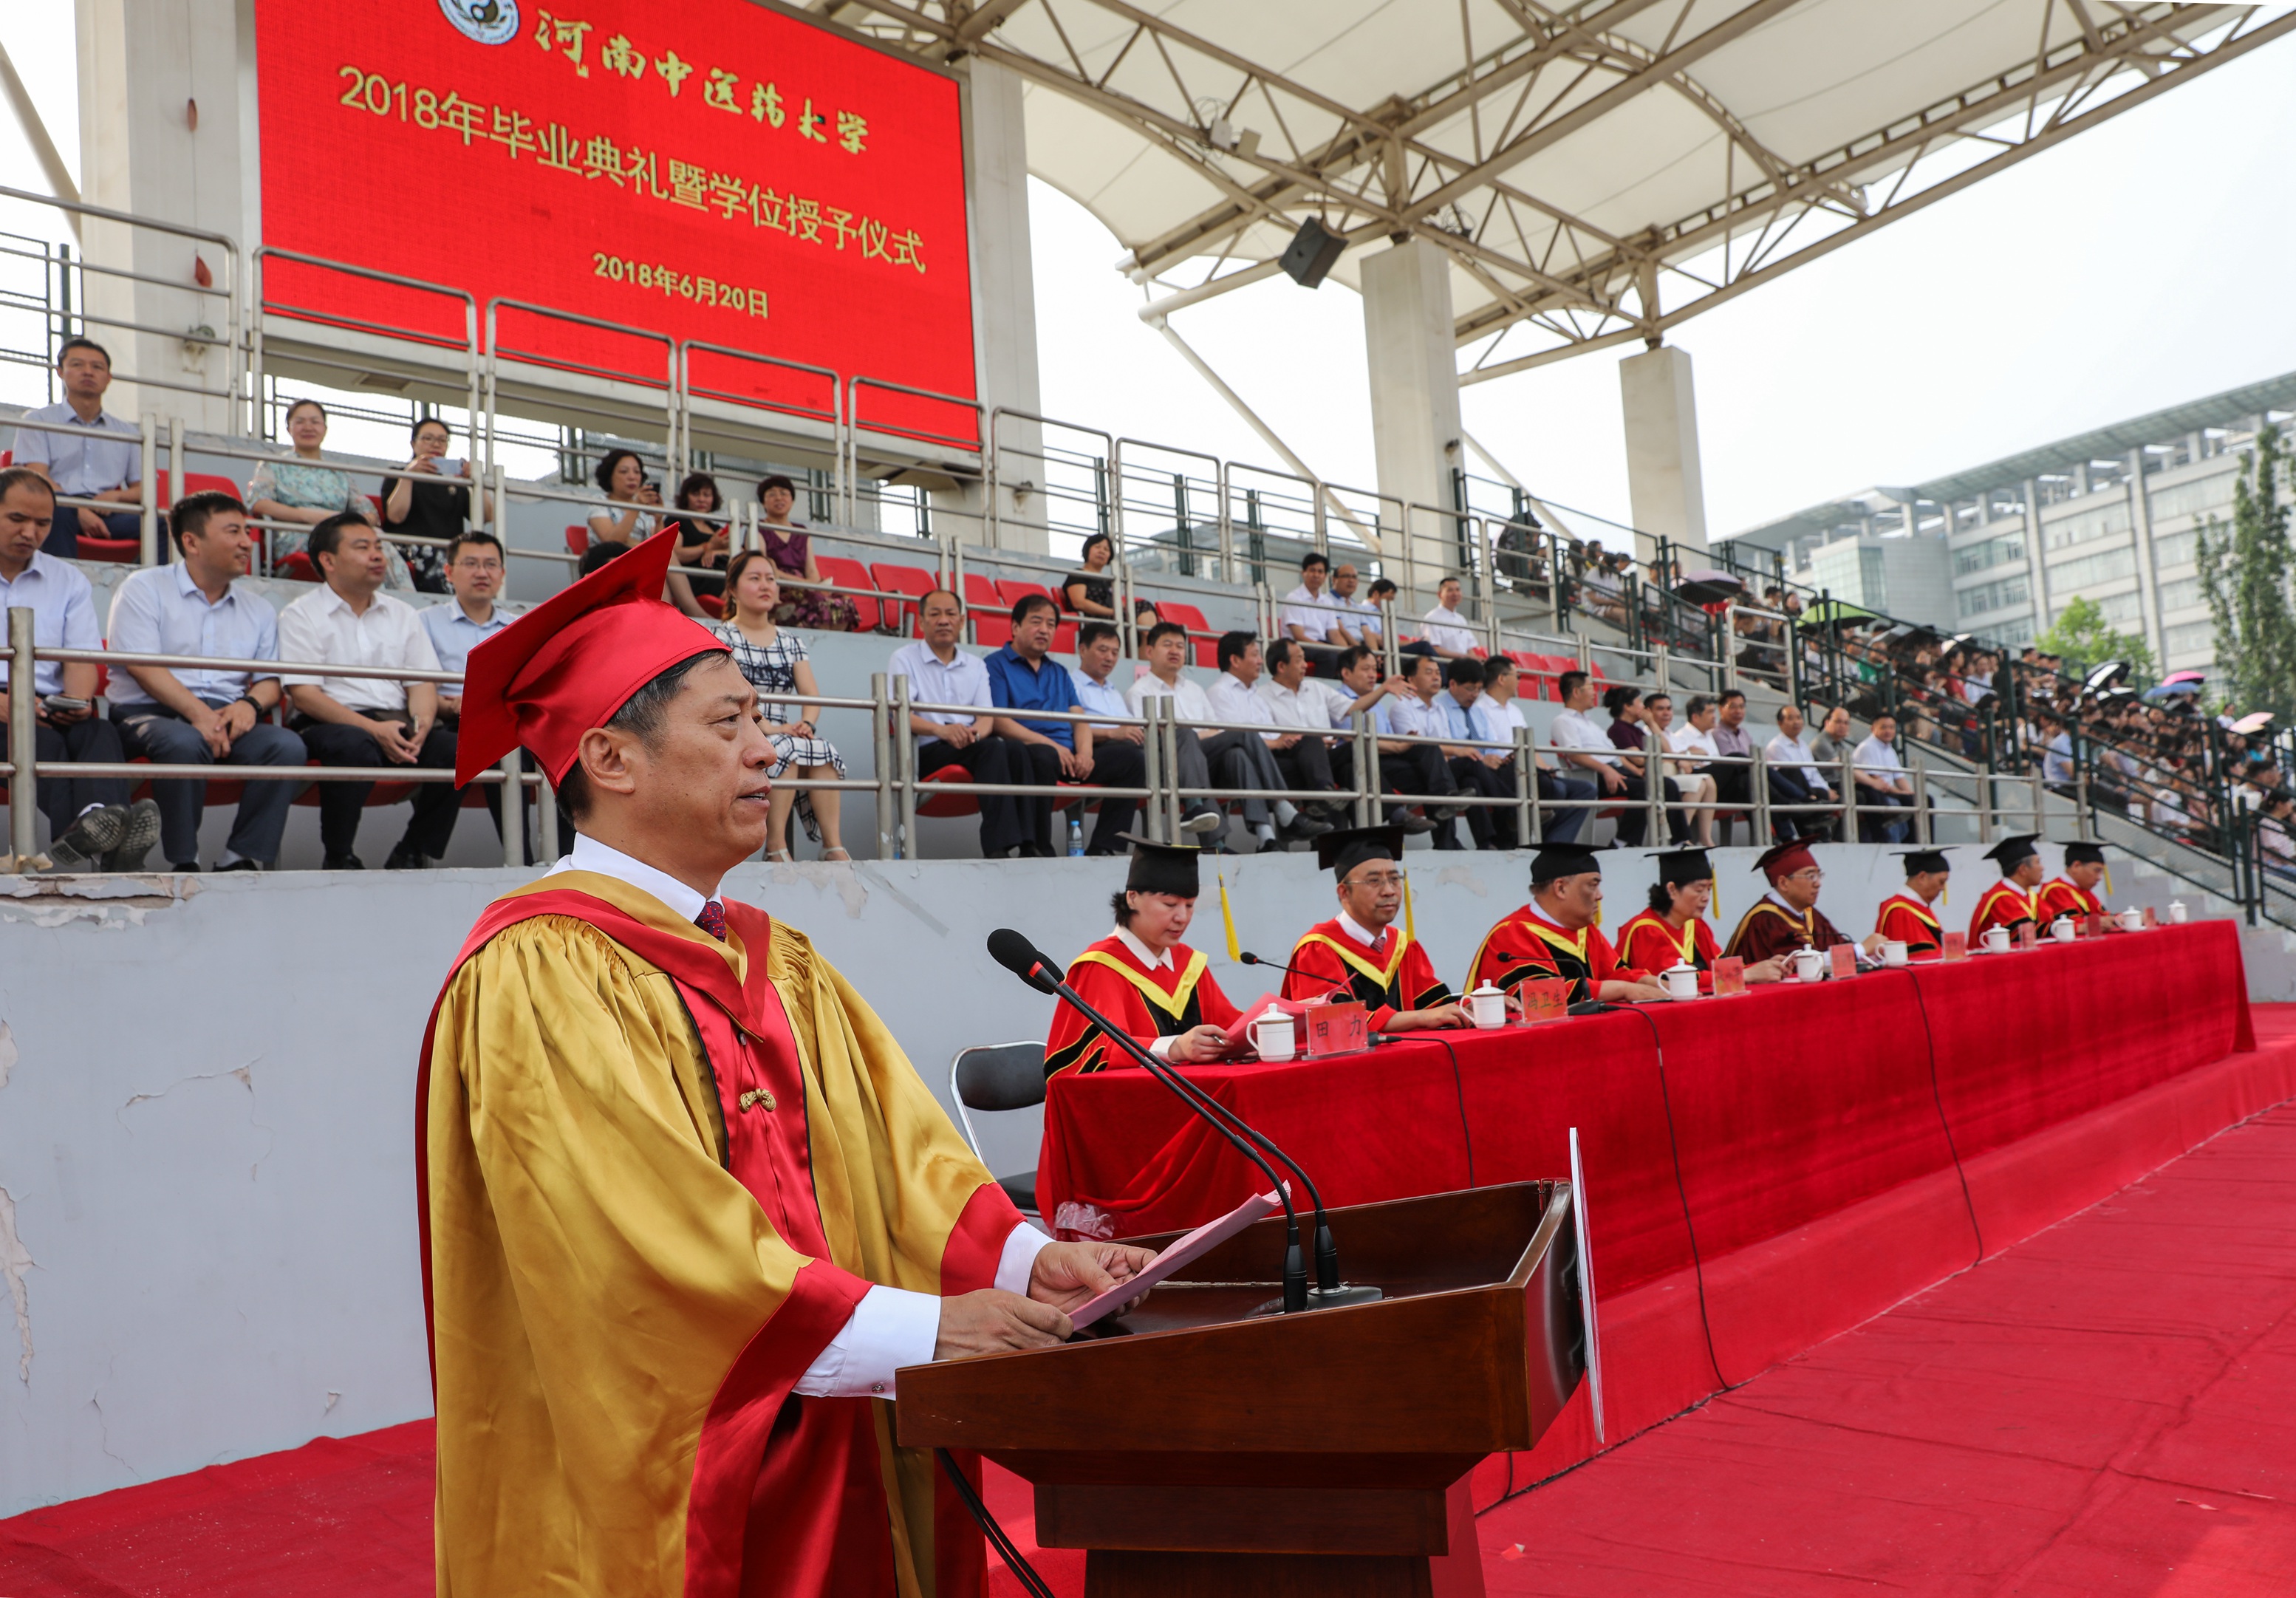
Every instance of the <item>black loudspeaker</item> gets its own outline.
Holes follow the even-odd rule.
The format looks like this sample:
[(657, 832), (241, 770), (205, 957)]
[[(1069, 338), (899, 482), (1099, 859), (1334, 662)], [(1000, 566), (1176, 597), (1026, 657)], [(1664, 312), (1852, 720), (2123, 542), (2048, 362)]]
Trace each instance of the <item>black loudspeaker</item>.
[(1283, 271), (1301, 285), (1312, 289), (1318, 287), (1346, 248), (1346, 239), (1327, 230), (1317, 218), (1309, 217), (1301, 226), (1278, 263)]

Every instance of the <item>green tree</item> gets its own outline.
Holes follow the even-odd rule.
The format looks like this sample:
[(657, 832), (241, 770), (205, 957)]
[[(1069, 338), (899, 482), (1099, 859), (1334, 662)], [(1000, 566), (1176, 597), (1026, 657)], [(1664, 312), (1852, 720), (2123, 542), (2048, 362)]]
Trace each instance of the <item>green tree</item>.
[(2229, 529), (2211, 516), (2198, 535), (2198, 564), (2213, 624), (2217, 684), (2226, 701), (2248, 711), (2270, 709), (2284, 723), (2296, 718), (2296, 614), (2291, 608), (2290, 512), (2279, 492), (2284, 456), (2277, 427), (2267, 426), (2247, 454), (2235, 483), (2232, 522)]
[(2132, 678), (2147, 682), (2154, 676), (2154, 664), (2148, 646), (2142, 637), (2120, 633), (2110, 627), (2099, 604), (2087, 597), (2078, 597), (2061, 611), (2052, 627), (2036, 641), (2040, 651), (2062, 656), (2066, 674), (2076, 677), (2109, 660), (2125, 661), (2130, 666)]

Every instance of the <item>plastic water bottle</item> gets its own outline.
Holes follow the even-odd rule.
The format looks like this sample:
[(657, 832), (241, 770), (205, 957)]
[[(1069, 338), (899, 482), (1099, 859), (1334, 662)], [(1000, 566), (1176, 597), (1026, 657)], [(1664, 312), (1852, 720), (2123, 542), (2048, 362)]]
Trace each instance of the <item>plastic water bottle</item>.
[(1086, 854), (1086, 848), (1083, 831), (1079, 819), (1071, 816), (1069, 823), (1068, 836), (1068, 856), (1072, 858), (1080, 858)]

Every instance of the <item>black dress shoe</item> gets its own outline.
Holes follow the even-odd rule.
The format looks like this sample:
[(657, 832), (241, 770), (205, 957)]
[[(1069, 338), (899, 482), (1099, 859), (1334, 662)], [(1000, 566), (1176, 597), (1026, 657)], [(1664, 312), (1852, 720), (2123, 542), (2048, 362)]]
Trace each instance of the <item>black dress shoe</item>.
[[(171, 863), (168, 868), (170, 873), (177, 874), (197, 874), (202, 870), (197, 860), (189, 862)], [(230, 866), (220, 866), (219, 870), (234, 869)]]
[(323, 870), (365, 870), (364, 864), (356, 855), (348, 853), (340, 855), (331, 854), (324, 856), (323, 862)]

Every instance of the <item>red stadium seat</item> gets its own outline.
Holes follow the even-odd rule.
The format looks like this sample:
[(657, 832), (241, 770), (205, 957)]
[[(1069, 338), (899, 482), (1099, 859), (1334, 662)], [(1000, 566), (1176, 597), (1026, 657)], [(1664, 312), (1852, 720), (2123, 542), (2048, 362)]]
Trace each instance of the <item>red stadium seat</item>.
[(964, 595), (972, 621), (975, 643), (989, 649), (1002, 648), (1011, 638), (1008, 607), (1003, 603), (995, 583), (982, 574), (967, 573), (964, 579)]
[(725, 614), (725, 602), (719, 596), (706, 594), (696, 594), (695, 599), (700, 607), (714, 619), (722, 620)]
[[(881, 593), (906, 595), (912, 601), (918, 600), (939, 586), (936, 574), (922, 568), (882, 562), (870, 565), (874, 586)], [(914, 602), (881, 602), (881, 627), (898, 635), (914, 635), (916, 629), (917, 607)]]
[[(242, 489), (230, 478), (218, 474), (186, 471), (184, 475), (185, 493), (220, 492), (235, 498), (242, 497)], [(156, 488), (156, 502), (162, 510), (170, 507), (172, 474), (164, 471), (158, 474)]]
[(277, 564), (274, 575), (283, 579), (316, 583), (321, 578), (308, 553), (299, 551), (287, 556)]
[(570, 525), (565, 529), (565, 540), (568, 552), (578, 557), (586, 552), (589, 545), (588, 529), (586, 525)]
[[(876, 586), (862, 562), (849, 558), (816, 554), (816, 565), (824, 579), (841, 588), (866, 590)], [(878, 599), (861, 594), (844, 594), (856, 609), (857, 631), (876, 631), (881, 626), (881, 606)]]
[(1168, 601), (1156, 602), (1160, 619), (1180, 623), (1190, 630), (1194, 645), (1195, 664), (1208, 668), (1217, 665), (1217, 638), (1194, 635), (1210, 632), (1209, 623), (1201, 610), (1192, 605)]
[(140, 561), (141, 539), (115, 539), (93, 537), (84, 534), (78, 538), (78, 557), (81, 560), (133, 564)]
[[(939, 793), (928, 796), (919, 801), (916, 813), (921, 816), (948, 817), (972, 815), (978, 812), (978, 800), (970, 795), (956, 793)], [(962, 765), (949, 765), (929, 774), (922, 780), (928, 783), (970, 783), (972, 774)]]
[(1011, 607), (1028, 595), (1041, 595), (1054, 603), (1056, 615), (1062, 615), (1062, 619), (1056, 626), (1050, 649), (1055, 654), (1073, 654), (1078, 624), (1077, 620), (1060, 612), (1056, 597), (1043, 586), (1029, 582), (1000, 580), (996, 585), (997, 592), (1006, 605), (1008, 616)]

